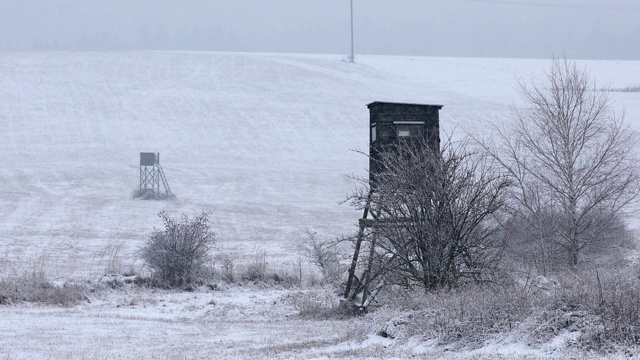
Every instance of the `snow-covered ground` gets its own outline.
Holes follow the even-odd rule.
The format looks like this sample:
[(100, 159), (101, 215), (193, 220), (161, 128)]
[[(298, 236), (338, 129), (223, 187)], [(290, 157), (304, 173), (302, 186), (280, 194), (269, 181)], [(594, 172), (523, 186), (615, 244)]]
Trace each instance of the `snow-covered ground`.
[[(518, 103), (517, 80), (541, 79), (549, 60), (358, 56), (356, 64), (348, 64), (340, 56), (169, 52), (95, 53), (8, 53), (0, 53), (0, 256), (7, 261), (43, 262), (52, 277), (84, 279), (100, 275), (95, 263), (116, 246), (125, 263), (133, 263), (136, 249), (154, 227), (160, 227), (159, 210), (191, 214), (208, 210), (219, 241), (217, 251), (224, 252), (241, 264), (264, 252), (271, 266), (292, 267), (308, 229), (324, 239), (351, 233), (360, 214), (346, 204), (339, 204), (355, 186), (349, 176), (366, 174), (367, 158), (352, 150), (367, 149), (369, 119), (366, 104), (377, 100), (445, 105), (440, 114), (443, 132), (483, 131), (488, 122), (509, 121), (509, 107)], [(228, 290), (220, 292), (150, 295), (150, 305), (141, 300), (129, 307), (124, 293), (77, 308), (0, 307), (0, 354), (15, 358), (167, 358), (248, 357), (252, 346), (275, 357), (356, 357), (366, 338), (353, 343), (349, 326), (337, 321), (317, 322), (289, 318), (290, 305), (276, 306), (284, 295), (275, 290)], [(177, 200), (165, 202), (131, 200), (131, 193), (138, 185), (139, 152), (160, 152), (163, 167)], [(604, 87), (623, 88), (640, 86), (640, 61), (580, 61)], [(625, 107), (629, 124), (640, 131), (640, 92), (614, 92), (615, 107)], [(215, 314), (220, 304), (231, 304), (224, 318)], [(261, 306), (234, 303), (234, 298), (254, 300)], [(410, 354), (397, 349), (384, 354), (405, 358)], [(162, 310), (161, 302), (174, 302), (173, 311)], [(257, 307), (260, 316), (241, 314)], [(162, 335), (152, 330), (160, 325), (165, 329)], [(113, 308), (121, 296), (123, 305)]]

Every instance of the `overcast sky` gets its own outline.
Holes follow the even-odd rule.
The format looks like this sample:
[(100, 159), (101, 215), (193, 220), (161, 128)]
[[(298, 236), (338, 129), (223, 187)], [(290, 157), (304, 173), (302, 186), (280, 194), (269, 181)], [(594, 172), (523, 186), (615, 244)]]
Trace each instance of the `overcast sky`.
[[(0, 50), (194, 50), (347, 54), (350, 48), (349, 27), (349, 0), (0, 0)], [(557, 54), (576, 58), (605, 59), (640, 59), (640, 0), (354, 0), (355, 54), (414, 55), (547, 58)]]

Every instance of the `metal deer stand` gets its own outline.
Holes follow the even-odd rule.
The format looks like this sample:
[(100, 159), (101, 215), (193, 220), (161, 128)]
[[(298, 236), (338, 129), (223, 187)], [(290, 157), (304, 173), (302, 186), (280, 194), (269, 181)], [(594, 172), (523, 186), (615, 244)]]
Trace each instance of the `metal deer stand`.
[[(401, 142), (418, 139), (429, 145), (433, 149), (438, 150), (440, 141), (439, 134), (439, 110), (444, 106), (440, 105), (430, 105), (383, 102), (374, 102), (367, 105), (370, 111), (369, 191), (362, 217), (359, 221), (359, 228), (356, 239), (354, 252), (349, 269), (344, 298), (350, 301), (357, 309), (365, 310), (384, 284), (380, 277), (381, 271), (373, 266), (378, 238), (376, 229), (393, 225), (386, 222), (379, 210), (372, 208), (371, 204), (375, 197), (378, 186), (377, 177), (384, 169), (381, 157), (383, 151), (393, 151)], [(362, 261), (361, 254), (365, 238), (369, 239), (367, 248), (368, 256)]]
[(163, 169), (159, 162), (160, 153), (142, 152), (140, 154), (140, 184), (138, 196), (144, 199), (164, 199), (173, 197)]

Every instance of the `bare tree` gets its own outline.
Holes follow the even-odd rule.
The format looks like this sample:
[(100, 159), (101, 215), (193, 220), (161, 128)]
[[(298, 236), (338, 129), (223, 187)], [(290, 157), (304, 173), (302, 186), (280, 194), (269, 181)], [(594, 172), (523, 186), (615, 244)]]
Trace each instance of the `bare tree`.
[(500, 259), (502, 242), (495, 234), (497, 224), (494, 219), (504, 205), (504, 197), (510, 181), (494, 170), (483, 156), (468, 151), (465, 141), (455, 145), (449, 141), (444, 144), (441, 151), (435, 151), (425, 144), (403, 143), (382, 153), (380, 157), (384, 170), (376, 177), (370, 194), (365, 187), (353, 195), (352, 199), (360, 208), (368, 205), (374, 218), (366, 235), (368, 252), (369, 273), (364, 273), (360, 279), (372, 277), (407, 286), (418, 286), (427, 289), (456, 286), (466, 281), (489, 281)]
[(572, 268), (580, 264), (581, 254), (590, 247), (602, 246), (608, 231), (619, 226), (621, 217), (637, 197), (640, 189), (635, 153), (636, 136), (624, 122), (624, 114), (617, 114), (611, 109), (609, 93), (597, 89), (588, 72), (567, 59), (554, 59), (551, 64), (545, 83), (520, 83), (520, 91), (528, 106), (514, 110), (514, 121), (510, 126), (498, 128), (500, 142), (485, 143), (485, 147), (503, 166), (516, 185), (511, 193), (516, 216), (535, 232), (539, 244), (549, 256), (561, 255)]

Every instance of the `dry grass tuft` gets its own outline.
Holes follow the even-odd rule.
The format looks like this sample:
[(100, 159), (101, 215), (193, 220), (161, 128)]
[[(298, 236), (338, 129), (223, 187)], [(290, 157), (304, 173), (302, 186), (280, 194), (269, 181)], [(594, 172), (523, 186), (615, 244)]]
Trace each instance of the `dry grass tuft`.
[(354, 316), (353, 310), (349, 304), (335, 294), (325, 291), (299, 291), (288, 295), (289, 299), (300, 316), (304, 318), (321, 319), (346, 319)]
[(71, 306), (88, 300), (87, 295), (90, 291), (88, 287), (83, 285), (67, 282), (49, 281), (42, 277), (25, 276), (10, 276), (0, 279), (0, 305), (10, 305), (23, 302), (28, 302), (59, 306)]

